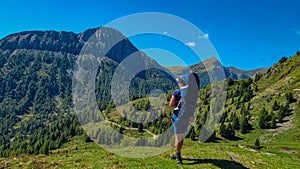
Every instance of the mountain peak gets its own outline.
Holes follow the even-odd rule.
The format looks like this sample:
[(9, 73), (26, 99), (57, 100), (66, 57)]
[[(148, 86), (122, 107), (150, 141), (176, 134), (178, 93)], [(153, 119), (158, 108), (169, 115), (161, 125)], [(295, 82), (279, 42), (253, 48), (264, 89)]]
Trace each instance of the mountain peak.
[(77, 34), (72, 32), (60, 31), (61, 32), (51, 30), (45, 31), (26, 31), (18, 33), (11, 34), (7, 36), (0, 40), (0, 47), (1, 49), (13, 51), (17, 49), (26, 49), (45, 50), (57, 52), (58, 51), (78, 55), (84, 45), (95, 32), (98, 39), (105, 41), (109, 39), (117, 38), (121, 40), (126, 38), (118, 31), (112, 28), (99, 27), (97, 28), (89, 29), (81, 33)]
[(202, 62), (215, 62), (219, 60), (215, 57), (211, 57), (207, 59)]

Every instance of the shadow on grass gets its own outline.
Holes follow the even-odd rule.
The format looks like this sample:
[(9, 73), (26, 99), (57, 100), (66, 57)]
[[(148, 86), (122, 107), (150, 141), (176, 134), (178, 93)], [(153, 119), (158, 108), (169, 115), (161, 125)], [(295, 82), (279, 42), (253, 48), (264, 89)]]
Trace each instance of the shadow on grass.
[(194, 165), (199, 164), (210, 163), (214, 165), (223, 169), (248, 169), (248, 168), (237, 162), (233, 161), (226, 160), (222, 159), (183, 159), (183, 165)]
[(289, 121), (290, 120), (284, 119), (283, 119), (281, 123), (285, 123)]
[(222, 139), (218, 137), (213, 137), (206, 140), (204, 140), (202, 141), (201, 139), (199, 140), (199, 138), (193, 138), (190, 140), (197, 142), (195, 141), (199, 141), (202, 143), (219, 143)]
[(216, 137), (214, 137), (207, 140), (202, 140), (198, 138), (190, 139), (193, 141), (199, 141), (201, 143), (218, 143), (223, 140), (225, 139), (233, 141), (237, 141), (242, 140), (244, 139), (238, 136), (233, 136), (235, 137), (220, 139), (222, 138)]
[[(205, 143), (219, 143), (222, 139), (218, 137), (215, 137), (211, 139), (205, 141)], [(198, 139), (198, 141), (199, 141), (199, 140)]]
[(233, 136), (235, 137), (226, 138), (227, 140), (236, 141), (242, 140), (244, 139), (238, 136)]

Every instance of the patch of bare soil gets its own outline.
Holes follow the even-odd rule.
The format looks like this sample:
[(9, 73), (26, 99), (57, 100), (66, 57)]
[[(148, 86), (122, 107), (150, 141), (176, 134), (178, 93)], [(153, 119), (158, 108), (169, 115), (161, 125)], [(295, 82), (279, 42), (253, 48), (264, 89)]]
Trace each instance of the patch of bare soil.
[(288, 148), (282, 148), (278, 151), (288, 154), (298, 154), (298, 151), (294, 149)]

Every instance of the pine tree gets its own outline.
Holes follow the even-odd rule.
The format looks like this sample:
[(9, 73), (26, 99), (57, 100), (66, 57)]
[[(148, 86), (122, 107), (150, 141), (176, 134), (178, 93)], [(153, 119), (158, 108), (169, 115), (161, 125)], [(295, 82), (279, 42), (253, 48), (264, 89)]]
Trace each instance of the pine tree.
[(254, 82), (256, 82), (263, 76), (259, 73), (258, 73), (255, 75)]
[(264, 107), (260, 112), (259, 117), (259, 127), (262, 129), (264, 129), (268, 127), (267, 123), (267, 119), (268, 113), (265, 109)]
[(285, 57), (282, 57), (279, 61), (279, 63), (284, 63), (287, 59), (287, 57), (283, 56)]
[(230, 122), (227, 126), (227, 130), (226, 128), (227, 132), (227, 138), (234, 138), (235, 136), (235, 132)]
[(258, 92), (258, 86), (256, 84), (254, 90), (256, 92)]
[(219, 131), (221, 136), (224, 137), (226, 137), (226, 133), (227, 129), (226, 131), (226, 125), (223, 123), (221, 123), (220, 127), (220, 131)]
[(278, 122), (281, 123), (282, 123), (283, 118), (286, 116), (285, 110), (283, 106), (281, 106), (278, 112), (278, 116), (277, 114), (278, 118)]
[(190, 130), (189, 135), (189, 136), (191, 140), (195, 139), (196, 136), (195, 129), (193, 126)]
[(124, 128), (121, 126), (119, 129), (119, 133), (121, 134), (125, 134), (122, 132), (124, 132)]
[(49, 149), (47, 144), (44, 144), (41, 148), (39, 153), (47, 155), (49, 154)]
[(227, 81), (227, 85), (230, 86), (234, 85), (234, 80), (232, 78), (228, 78)]
[(250, 110), (250, 103), (248, 101), (246, 108), (247, 106), (246, 111), (248, 111)]
[(235, 114), (234, 114), (232, 122), (232, 127), (233, 125), (234, 130), (239, 130), (240, 128), (240, 124), (238, 116)]
[(235, 137), (235, 132), (231, 124), (232, 123), (228, 123), (227, 127), (223, 122), (220, 127), (220, 134), (222, 137), (230, 139)]
[(280, 107), (277, 101), (276, 99), (272, 107), (272, 110), (275, 111), (279, 110)]
[(249, 124), (248, 125), (248, 120), (244, 114), (243, 114), (240, 121), (240, 125), (241, 133), (243, 134), (247, 133)]
[(141, 123), (139, 123), (138, 128), (138, 132), (143, 132), (143, 124)]
[(290, 91), (289, 93), (286, 93), (286, 96), (287, 104), (293, 103), (294, 101), (293, 95)]
[(276, 118), (277, 118), (275, 114), (273, 112), (272, 117), (270, 124), (270, 128), (275, 128), (276, 126)]
[(260, 142), (258, 138), (257, 138), (254, 144), (255, 145), (255, 149), (259, 150), (261, 147), (260, 146)]
[(236, 109), (239, 109), (241, 105), (240, 101), (238, 100), (236, 105)]
[(234, 97), (232, 97), (231, 100), (231, 104), (234, 104)]

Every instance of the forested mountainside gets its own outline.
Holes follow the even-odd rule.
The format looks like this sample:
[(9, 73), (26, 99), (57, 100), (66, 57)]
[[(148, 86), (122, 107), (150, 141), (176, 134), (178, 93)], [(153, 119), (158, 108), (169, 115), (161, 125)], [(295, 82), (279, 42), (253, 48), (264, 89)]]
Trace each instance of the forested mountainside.
[[(100, 110), (105, 110), (107, 105), (111, 105), (110, 88), (110, 81), (115, 68), (122, 60), (133, 53), (137, 54), (144, 58), (149, 62), (160, 67), (155, 61), (147, 57), (143, 52), (139, 52), (130, 42), (130, 41), (119, 32), (113, 29), (100, 27), (102, 28), (90, 29), (80, 34), (76, 34), (71, 32), (39, 31), (31, 31), (12, 34), (0, 40), (0, 133), (3, 137), (0, 138), (0, 150), (1, 156), (6, 156), (15, 154), (28, 153), (30, 154), (47, 153), (51, 150), (59, 147), (73, 136), (83, 133), (76, 116), (72, 110), (73, 105), (72, 98), (72, 81), (73, 71), (77, 57), (84, 45), (90, 45), (89, 38), (95, 33), (97, 33), (100, 47), (104, 49), (97, 51), (98, 55), (104, 60), (99, 65), (97, 76), (95, 80), (98, 79), (95, 90)], [(167, 91), (176, 86), (175, 80), (162, 68), (161, 70), (151, 69), (142, 71), (132, 79), (130, 97), (132, 99), (143, 97), (150, 91), (157, 88)], [(120, 39), (122, 40), (110, 49), (106, 49), (112, 39)]]

